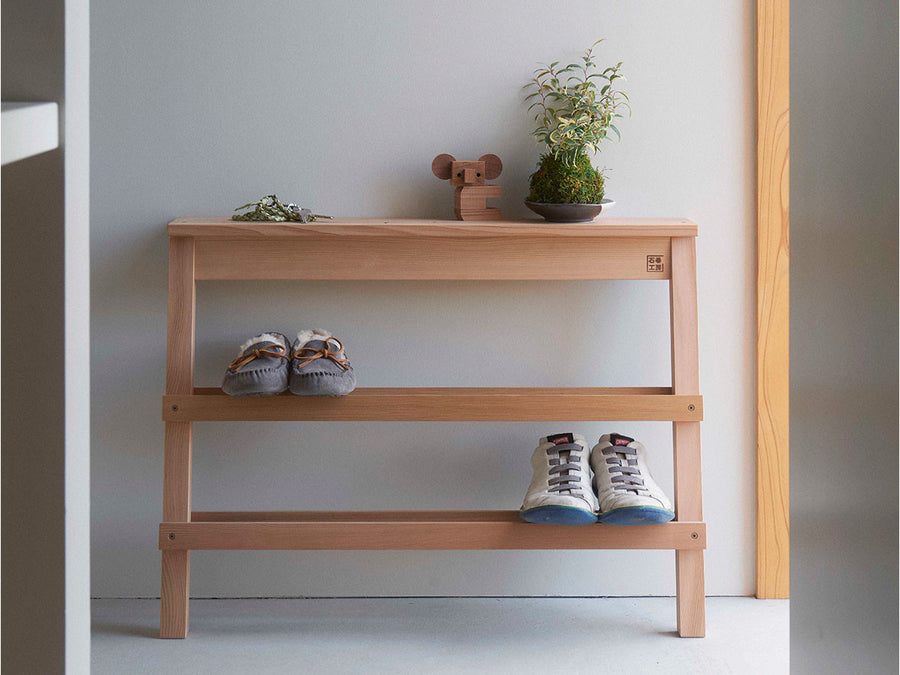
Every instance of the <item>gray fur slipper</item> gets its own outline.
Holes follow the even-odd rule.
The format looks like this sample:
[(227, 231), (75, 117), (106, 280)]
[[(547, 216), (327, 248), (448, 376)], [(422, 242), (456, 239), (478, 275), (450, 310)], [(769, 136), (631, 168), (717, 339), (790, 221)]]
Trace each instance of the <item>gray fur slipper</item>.
[(262, 396), (278, 394), (285, 391), (288, 387), (290, 367), (289, 341), (285, 335), (278, 333), (263, 333), (248, 340), (240, 348), (239, 354), (232, 362), (227, 369), (222, 386), (224, 393), (233, 396)]
[(293, 394), (304, 396), (344, 396), (356, 388), (356, 376), (344, 350), (342, 343), (329, 332), (321, 329), (300, 331), (293, 345), (290, 378), (290, 389)]

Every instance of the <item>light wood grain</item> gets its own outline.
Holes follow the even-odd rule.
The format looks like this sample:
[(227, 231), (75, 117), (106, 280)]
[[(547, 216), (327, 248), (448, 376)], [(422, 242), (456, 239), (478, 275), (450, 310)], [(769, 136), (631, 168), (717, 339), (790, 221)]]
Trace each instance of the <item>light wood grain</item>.
[(677, 629), (680, 637), (705, 637), (705, 597), (704, 550), (681, 550), (676, 551)]
[(455, 160), (455, 157), (447, 153), (438, 154), (433, 160), (432, 165), (432, 172), (438, 179), (446, 180), (450, 179), (452, 175), (452, 164)]
[(473, 160), (469, 161), (452, 161), (449, 182), (453, 186), (464, 186), (468, 185), (477, 186), (484, 185), (486, 175), (485, 162), (478, 160)]
[(187, 238), (171, 238), (169, 242), (169, 261), (168, 284), (166, 393), (189, 393), (193, 387), (194, 349), (194, 321), (196, 297), (195, 288), (195, 251), (194, 240)]
[(502, 172), (503, 167), (501, 159), (495, 154), (488, 153), (479, 157), (479, 161), (484, 162), (485, 168), (485, 178), (488, 180), (496, 179)]
[[(696, 248), (694, 239), (675, 239), (672, 243), (672, 278), (670, 284), (670, 319), (671, 325), (673, 393), (677, 395), (699, 394), (699, 357), (696, 258)], [(678, 521), (702, 521), (702, 494), (700, 440), (700, 422), (673, 422), (674, 482), (676, 517)], [(676, 575), (678, 631), (682, 637), (701, 637), (705, 635), (705, 601), (703, 551), (680, 551), (676, 552)]]
[(179, 639), (187, 637), (189, 622), (189, 605), (190, 551), (173, 549), (161, 551), (161, 591), (160, 614), (160, 637)]
[[(690, 239), (673, 240), (672, 265), (672, 280), (670, 284), (670, 306), (673, 394), (690, 396), (699, 394), (699, 349), (695, 242)], [(699, 421), (676, 421), (673, 427), (674, 453), (674, 478), (675, 502), (677, 517), (682, 520), (702, 520), (702, 496), (700, 438)]]
[(758, 76), (757, 121), (757, 211), (758, 215), (757, 272), (757, 598), (789, 598), (789, 46), (789, 0), (758, 0), (757, 70)]
[(259, 239), (332, 236), (344, 240), (354, 237), (425, 238), (450, 238), (537, 237), (552, 238), (589, 237), (697, 237), (697, 225), (686, 218), (615, 218), (601, 217), (590, 223), (551, 223), (541, 220), (471, 222), (431, 219), (356, 219), (346, 218), (305, 223), (277, 223), (234, 221), (224, 218), (180, 218), (168, 224), (169, 237), (184, 237), (232, 239)]
[(181, 520), (188, 521), (191, 507), (192, 438), (193, 425), (189, 420), (166, 421), (165, 428), (163, 502), (163, 519), (169, 521)]
[(469, 185), (456, 188), (454, 195), (454, 212), (458, 219), (466, 221), (499, 221), (503, 218), (500, 209), (495, 207), (488, 207), (486, 200), (490, 198), (499, 198), (501, 194), (501, 187), (497, 185)]
[[(368, 396), (379, 396), (392, 393), (413, 393), (419, 395), (435, 395), (455, 394), (463, 396), (472, 395), (543, 395), (564, 394), (593, 396), (600, 395), (638, 395), (655, 396), (672, 394), (672, 387), (666, 386), (660, 387), (642, 386), (640, 387), (365, 387), (356, 389), (351, 395)], [(223, 392), (219, 387), (194, 387), (193, 394), (199, 396), (220, 396)], [(278, 396), (292, 397), (288, 392)]]
[[(192, 459), (191, 444), (192, 424), (188, 422), (167, 422), (165, 426), (165, 449), (164, 462), (163, 517), (165, 521), (189, 521), (191, 508), (191, 465)], [(190, 571), (190, 551), (163, 551), (161, 566), (160, 637), (165, 638), (185, 638), (188, 627)]]
[[(160, 549), (225, 550), (426, 550), (535, 549), (699, 549), (706, 545), (705, 524), (684, 522), (630, 528), (601, 525), (586, 526), (578, 528), (527, 523), (521, 520), (516, 511), (475, 512), (427, 512), (396, 512), (359, 514), (360, 520), (348, 520), (346, 514), (323, 512), (297, 512), (291, 520), (263, 521), (206, 520), (187, 523), (161, 523), (159, 531)], [(266, 517), (268, 513), (256, 514), (243, 513), (251, 518)]]
[(448, 522), (452, 521), (473, 522), (521, 522), (517, 511), (479, 510), (455, 510), (393, 511), (384, 510), (380, 511), (193, 511), (191, 522), (397, 522)]
[[(197, 279), (218, 280), (266, 279), (353, 280), (527, 280), (669, 279), (669, 238), (562, 238), (503, 237), (474, 239), (452, 238), (363, 238), (308, 237), (301, 239), (264, 239), (239, 241), (207, 239), (197, 241)], [(663, 257), (663, 271), (648, 271), (647, 255)]]
[[(695, 225), (684, 219), (610, 219), (584, 224), (549, 224), (541, 221), (491, 222), (374, 219), (311, 223), (250, 223), (216, 219), (196, 219), (171, 222), (169, 321), (166, 394), (163, 413), (166, 424), (164, 519), (159, 531), (162, 562), (161, 635), (183, 638), (187, 631), (190, 549), (546, 549), (649, 548), (676, 550), (679, 633), (687, 637), (704, 634), (703, 550), (707, 532), (701, 520), (699, 423), (703, 413), (698, 384)], [(226, 397), (219, 389), (193, 388), (194, 288), (196, 279), (671, 279), (673, 387), (597, 388), (364, 388), (338, 399), (279, 396), (262, 399)], [(571, 528), (523, 523), (515, 511), (387, 512), (190, 512), (191, 430), (195, 420), (593, 420), (674, 420), (676, 523), (636, 528), (602, 526)]]
[(506, 421), (662, 420), (700, 420), (704, 411), (700, 395), (676, 396), (664, 394), (612, 393), (602, 388), (555, 389), (505, 388), (464, 389), (450, 388), (361, 388), (344, 397), (298, 397), (289, 393), (268, 397), (231, 397), (218, 390), (207, 390), (195, 395), (168, 395), (163, 398), (163, 420), (171, 421)]
[[(170, 239), (166, 379), (166, 389), (169, 394), (188, 394), (193, 391), (193, 374), (195, 323), (195, 248), (193, 239)], [(192, 427), (191, 422), (167, 422), (165, 426), (163, 504), (163, 518), (167, 521), (190, 521), (191, 503)], [(190, 555), (188, 551), (163, 553), (161, 563), (161, 605), (160, 636), (166, 638), (184, 638), (188, 628)]]

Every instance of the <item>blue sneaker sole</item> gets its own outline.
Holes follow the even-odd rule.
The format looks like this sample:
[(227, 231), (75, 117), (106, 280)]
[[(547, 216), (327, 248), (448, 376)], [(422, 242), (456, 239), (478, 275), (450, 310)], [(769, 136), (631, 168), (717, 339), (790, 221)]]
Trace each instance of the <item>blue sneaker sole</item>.
[(520, 511), (520, 517), (527, 522), (543, 524), (572, 525), (584, 525), (597, 523), (597, 516), (592, 512), (572, 507), (556, 505), (548, 505)]
[(601, 514), (598, 519), (598, 522), (611, 525), (627, 526), (657, 524), (665, 523), (671, 521), (675, 516), (674, 512), (661, 508), (642, 506), (635, 507), (624, 507)]

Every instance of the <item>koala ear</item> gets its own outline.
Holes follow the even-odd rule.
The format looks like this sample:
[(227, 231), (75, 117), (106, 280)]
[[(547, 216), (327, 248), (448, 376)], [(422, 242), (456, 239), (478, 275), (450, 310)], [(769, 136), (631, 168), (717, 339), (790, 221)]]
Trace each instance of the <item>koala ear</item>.
[(487, 154), (480, 156), (478, 161), (485, 161), (485, 177), (488, 181), (496, 178), (502, 173), (502, 163), (499, 157), (493, 154)]
[(432, 171), (434, 175), (440, 179), (446, 180), (451, 177), (452, 163), (456, 159), (452, 155), (444, 153), (435, 157), (432, 163)]

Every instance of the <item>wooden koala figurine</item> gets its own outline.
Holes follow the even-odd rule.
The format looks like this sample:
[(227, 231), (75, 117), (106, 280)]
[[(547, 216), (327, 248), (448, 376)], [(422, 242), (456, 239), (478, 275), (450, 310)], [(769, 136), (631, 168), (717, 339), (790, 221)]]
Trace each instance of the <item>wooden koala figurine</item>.
[(491, 154), (482, 155), (477, 161), (457, 161), (451, 154), (440, 154), (432, 161), (432, 170), (435, 176), (444, 180), (449, 179), (451, 185), (457, 186), (454, 197), (454, 210), (458, 220), (501, 220), (500, 208), (486, 207), (486, 198), (501, 197), (501, 187), (497, 185), (485, 185), (485, 181), (497, 178), (502, 173), (502, 162), (498, 156)]

